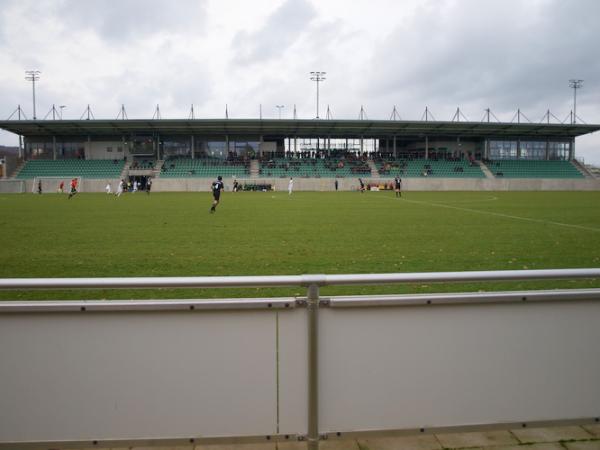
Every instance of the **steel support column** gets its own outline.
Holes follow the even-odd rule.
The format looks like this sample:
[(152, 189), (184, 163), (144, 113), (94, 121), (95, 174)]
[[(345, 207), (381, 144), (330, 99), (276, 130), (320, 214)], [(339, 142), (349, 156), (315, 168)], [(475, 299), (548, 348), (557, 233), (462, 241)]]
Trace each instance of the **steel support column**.
[(315, 283), (308, 286), (307, 303), (308, 325), (308, 423), (307, 450), (319, 450), (319, 420), (318, 415), (319, 403), (318, 380), (318, 320), (319, 298), (319, 287)]

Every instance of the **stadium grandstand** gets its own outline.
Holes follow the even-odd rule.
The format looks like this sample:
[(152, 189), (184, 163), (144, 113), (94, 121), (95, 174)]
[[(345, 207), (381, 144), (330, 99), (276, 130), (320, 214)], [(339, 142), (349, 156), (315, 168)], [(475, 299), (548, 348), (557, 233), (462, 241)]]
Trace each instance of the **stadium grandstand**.
[[(208, 190), (208, 180), (220, 175), (227, 179), (236, 178), (251, 184), (270, 184), (281, 190), (289, 177), (300, 179), (297, 190), (333, 189), (333, 179), (338, 180), (341, 189), (353, 189), (359, 176), (372, 184), (387, 183), (396, 176), (403, 178), (408, 189), (530, 189), (541, 189), (543, 185), (555, 189), (598, 189), (598, 177), (575, 159), (575, 137), (600, 130), (600, 125), (574, 124), (374, 120), (279, 120), (239, 119), (125, 120), (18, 120), (0, 121), (0, 128), (21, 136), (23, 144), (19, 149), (19, 162), (5, 178), (29, 182), (39, 177), (80, 177), (87, 185), (86, 191), (102, 190), (106, 180), (154, 178), (154, 190)], [(433, 180), (446, 181), (451, 184), (434, 184)], [(511, 180), (521, 184), (510, 185)]]

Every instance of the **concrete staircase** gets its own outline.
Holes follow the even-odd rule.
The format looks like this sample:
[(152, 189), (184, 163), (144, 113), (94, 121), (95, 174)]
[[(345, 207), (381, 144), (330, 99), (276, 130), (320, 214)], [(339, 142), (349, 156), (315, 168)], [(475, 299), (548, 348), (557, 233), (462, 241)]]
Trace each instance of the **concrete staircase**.
[(152, 170), (152, 177), (155, 178), (159, 177), (161, 172), (162, 172), (162, 168), (165, 162), (165, 160), (164, 160), (160, 159), (162, 160), (157, 160)]
[(251, 160), (250, 165), (250, 177), (253, 178), (258, 178), (259, 176), (260, 169), (260, 165), (258, 160)]
[(371, 178), (380, 178), (380, 176), (376, 165), (373, 160), (369, 159), (367, 162), (371, 171)]
[(495, 178), (493, 174), (485, 164), (481, 161), (477, 161), (482, 171), (488, 179), (493, 179)]
[(585, 178), (596, 178), (596, 177), (593, 173), (589, 171), (587, 167), (579, 161), (573, 158), (572, 162), (573, 164), (578, 170)]
[(121, 179), (125, 180), (128, 176), (129, 172), (130, 164), (129, 162), (126, 162), (120, 175), (120, 179)]
[(10, 174), (7, 173), (7, 178), (13, 179), (16, 178), (24, 166), (25, 166), (26, 162), (25, 160), (22, 160)]

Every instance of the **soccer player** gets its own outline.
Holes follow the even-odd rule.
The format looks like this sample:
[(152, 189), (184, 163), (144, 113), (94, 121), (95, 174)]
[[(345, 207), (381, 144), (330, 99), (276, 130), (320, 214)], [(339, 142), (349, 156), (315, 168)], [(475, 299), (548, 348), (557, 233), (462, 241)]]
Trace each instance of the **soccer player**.
[(151, 190), (152, 182), (152, 180), (149, 176), (146, 183), (146, 189), (147, 195), (149, 195)]
[(38, 194), (42, 194), (42, 184), (41, 180), (38, 180), (38, 185), (37, 190)]
[(360, 177), (358, 180), (360, 185), (360, 192), (363, 193), (365, 192), (365, 186), (363, 181)]
[(71, 190), (70, 191), (68, 198), (69, 199), (75, 195), (77, 194), (77, 179), (75, 178), (73, 178), (70, 183)]
[(402, 181), (399, 175), (397, 175), (394, 180), (394, 185), (395, 189), (396, 197), (401, 197), (401, 185)]
[(237, 192), (239, 188), (239, 185), (237, 179), (234, 179), (233, 186), (233, 192)]
[(105, 188), (107, 194), (111, 194), (112, 191), (110, 183), (107, 183), (106, 187)]
[(289, 195), (291, 195), (293, 191), (293, 179), (291, 176), (288, 185), (288, 191)]
[(211, 187), (212, 189), (213, 198), (213, 202), (210, 211), (210, 213), (214, 213), (216, 211), (216, 207), (219, 203), (221, 191), (224, 190), (224, 185), (222, 181), (222, 177), (218, 176), (216, 181), (213, 182)]
[(115, 195), (118, 197), (120, 197), (123, 192), (124, 186), (124, 181), (125, 180), (121, 179), (118, 185), (118, 187), (117, 191)]
[(64, 193), (64, 180), (61, 180), (59, 184), (58, 191), (58, 193)]

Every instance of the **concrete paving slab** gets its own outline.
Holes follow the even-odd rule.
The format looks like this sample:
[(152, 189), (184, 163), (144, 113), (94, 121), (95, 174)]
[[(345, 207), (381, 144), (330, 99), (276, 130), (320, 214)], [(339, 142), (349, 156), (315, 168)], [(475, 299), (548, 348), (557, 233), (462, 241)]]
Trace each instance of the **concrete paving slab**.
[(344, 439), (340, 440), (329, 440), (321, 441), (320, 446), (319, 445), (320, 450), (360, 450), (358, 444), (356, 440), (349, 440)]
[(296, 441), (292, 442), (279, 442), (277, 445), (277, 450), (306, 450), (307, 446), (306, 447), (306, 442)]
[(569, 450), (600, 450), (600, 440), (594, 440), (593, 441), (569, 442), (563, 444)]
[(508, 431), (500, 431), (479, 432), (459, 433), (451, 433), (437, 434), (436, 436), (444, 448), (480, 447), (505, 445), (506, 446), (519, 444), (519, 441)]
[(538, 443), (536, 444), (531, 444), (523, 445), (523, 444), (506, 446), (486, 447), (478, 450), (538, 450), (566, 450), (560, 443)]
[(194, 445), (189, 445), (191, 446), (170, 446), (164, 447), (166, 446), (156, 447), (132, 447), (131, 450), (194, 450)]
[(563, 440), (573, 440), (589, 439), (593, 436), (581, 427), (577, 426), (568, 426), (564, 427), (525, 428), (510, 430), (517, 438), (522, 443), (551, 442), (557, 442)]
[[(320, 441), (319, 448), (321, 450), (360, 450), (358, 444), (356, 440), (345, 440), (347, 439), (339, 440), (330, 440)], [(306, 450), (307, 446), (306, 442), (282, 442), (278, 443), (277, 450)]]
[(595, 424), (591, 425), (587, 425), (583, 426), (584, 429), (593, 435), (597, 437), (600, 437), (600, 424)]
[(194, 447), (194, 450), (276, 450), (276, 442), (268, 443), (264, 443), (252, 444), (239, 444), (217, 445), (198, 445)]
[(443, 448), (434, 435), (420, 435), (418, 436), (407, 436), (391, 437), (367, 439), (358, 441), (361, 450), (369, 449), (370, 450), (439, 450)]

